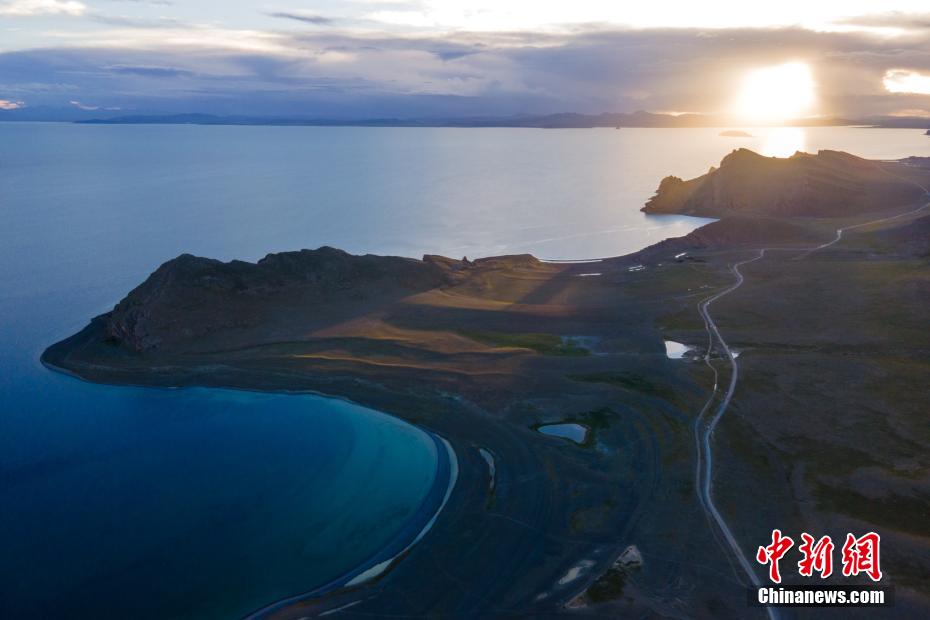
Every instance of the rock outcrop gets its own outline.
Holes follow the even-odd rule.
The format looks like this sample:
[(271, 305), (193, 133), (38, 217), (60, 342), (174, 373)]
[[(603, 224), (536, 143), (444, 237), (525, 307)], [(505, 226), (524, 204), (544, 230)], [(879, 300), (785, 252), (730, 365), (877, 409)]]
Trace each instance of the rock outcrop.
[(685, 236), (670, 238), (652, 245), (630, 256), (611, 260), (622, 260), (628, 262), (637, 262), (668, 259), (683, 252), (723, 248), (756, 247), (763, 245), (818, 243), (828, 240), (822, 233), (789, 220), (761, 217), (731, 216), (709, 223), (692, 231)]
[[(334, 248), (324, 247), (319, 249), (270, 254), (256, 263), (237, 261), (226, 262), (184, 254), (163, 264), (140, 285), (129, 293), (106, 318), (105, 334), (110, 340), (138, 352), (203, 337), (212, 331), (249, 327), (271, 321), (270, 309), (286, 307), (301, 301), (303, 309), (351, 303), (363, 306), (366, 300), (392, 299), (433, 288), (450, 281), (462, 266), (460, 261), (428, 256), (421, 260), (373, 255), (355, 256)], [(317, 317), (304, 315), (308, 326), (313, 326)]]
[(747, 149), (738, 149), (726, 156), (719, 167), (697, 178), (685, 181), (677, 177), (665, 177), (654, 195), (642, 210), (652, 214), (678, 214), (709, 217), (723, 217), (729, 215), (758, 215), (778, 217), (844, 217), (874, 210), (877, 203), (892, 207), (916, 201), (924, 193), (918, 186), (887, 171), (880, 162), (867, 160), (839, 151), (821, 151), (814, 155), (799, 152), (788, 158), (765, 157)]
[(110, 342), (137, 353), (160, 349), (180, 353), (219, 347), (233, 348), (260, 341), (300, 339), (315, 331), (360, 316), (419, 293), (468, 280), (480, 283), (487, 272), (532, 268), (541, 263), (529, 255), (505, 256), (467, 261), (426, 254), (421, 260), (393, 256), (355, 255), (330, 247), (270, 254), (255, 263), (234, 260), (227, 262), (184, 254), (163, 264), (101, 319), (104, 323), (104, 337)]

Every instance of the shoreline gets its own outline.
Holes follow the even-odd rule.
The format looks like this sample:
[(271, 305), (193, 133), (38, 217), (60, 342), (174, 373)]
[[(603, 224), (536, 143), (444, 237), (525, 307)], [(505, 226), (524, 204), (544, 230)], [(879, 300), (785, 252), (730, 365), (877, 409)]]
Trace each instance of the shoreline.
[(308, 390), (264, 390), (234, 387), (204, 386), (155, 386), (139, 384), (115, 383), (104, 384), (81, 377), (78, 373), (56, 365), (45, 359), (44, 354), (40, 362), (47, 370), (81, 381), (97, 385), (142, 389), (182, 390), (187, 389), (222, 390), (293, 396), (309, 396), (341, 401), (390, 418), (400, 424), (410, 426), (424, 434), (433, 442), (437, 458), (435, 478), (416, 510), (397, 532), (393, 538), (359, 564), (325, 583), (310, 590), (272, 602), (246, 614), (243, 618), (256, 620), (268, 617), (290, 606), (374, 581), (388, 574), (431, 530), (449, 502), (459, 478), (459, 461), (454, 448), (449, 440), (433, 431), (389, 413), (361, 404), (347, 397), (330, 395), (320, 392)]
[[(504, 420), (477, 404), (448, 393), (415, 394), (379, 389), (364, 383), (320, 383), (311, 377), (272, 372), (206, 374), (178, 372), (146, 374), (95, 365), (88, 376), (59, 366), (42, 356), (47, 368), (95, 384), (172, 389), (196, 387), (337, 398), (404, 421), (429, 434), (436, 441), (448, 441), (455, 454), (456, 482), (439, 508), (419, 530), (404, 538), (417, 544), (395, 546), (396, 554), (382, 553), (351, 572), (340, 576), (324, 593), (318, 588), (256, 610), (244, 617), (284, 619), (318, 615), (365, 600), (383, 590), (385, 582), (414, 584), (429, 591), (447, 578), (430, 568), (429, 556), (461, 558), (457, 570), (480, 571), (487, 591), (500, 590), (506, 600), (516, 596), (516, 606), (539, 611), (562, 599), (569, 600), (577, 583), (558, 587), (544, 599), (537, 599), (539, 584), (556, 580), (583, 554), (603, 563), (614, 545), (612, 535), (599, 534), (572, 542), (571, 517), (586, 502), (603, 500), (613, 516), (608, 521), (628, 536), (641, 511), (623, 509), (631, 504), (619, 498), (628, 494), (636, 507), (644, 500), (632, 489), (641, 468), (623, 467), (623, 476), (604, 488), (595, 464), (602, 458), (595, 450), (571, 450), (517, 420)], [(386, 560), (390, 563), (372, 579), (346, 587), (334, 587)], [(473, 528), (483, 531), (475, 552), (462, 557), (462, 535)], [(495, 486), (490, 487), (488, 466), (479, 450), (484, 449), (495, 455)], [(565, 549), (550, 556), (539, 545), (540, 538)], [(545, 471), (565, 472), (554, 479), (539, 473)], [(651, 471), (655, 456), (641, 457)], [(652, 453), (650, 444), (633, 451)], [(342, 395), (330, 396), (326, 389), (339, 391)], [(55, 358), (62, 353), (59, 349), (47, 357)], [(312, 384), (314, 389), (295, 388)], [(565, 476), (574, 484), (564, 485)], [(579, 497), (577, 489), (586, 489)]]
[[(312, 590), (276, 601), (244, 616), (245, 620), (257, 620), (270, 617), (283, 609), (376, 580), (389, 573), (431, 529), (445, 508), (458, 480), (458, 460), (454, 450), (448, 440), (420, 427), (416, 426), (433, 440), (437, 450), (437, 475), (431, 488), (417, 512), (391, 541), (365, 562), (325, 584)], [(445, 487), (440, 504), (430, 512), (431, 516), (418, 530), (416, 535), (411, 540), (407, 535), (416, 521), (417, 525), (423, 516), (424, 507), (430, 504), (440, 486), (440, 471), (447, 474)], [(410, 540), (399, 550), (395, 549), (406, 540)], [(406, 424), (411, 424), (396, 418)]]

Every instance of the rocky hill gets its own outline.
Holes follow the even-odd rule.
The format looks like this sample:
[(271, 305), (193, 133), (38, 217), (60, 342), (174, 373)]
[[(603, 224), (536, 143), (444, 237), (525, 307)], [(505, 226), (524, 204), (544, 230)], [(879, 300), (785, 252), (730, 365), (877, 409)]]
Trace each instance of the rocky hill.
[(681, 214), (709, 217), (723, 217), (729, 215), (760, 215), (782, 217), (844, 217), (875, 210), (877, 203), (890, 207), (911, 203), (919, 199), (923, 192), (918, 186), (888, 171), (880, 162), (867, 160), (839, 151), (821, 151), (814, 155), (799, 152), (788, 158), (765, 157), (747, 149), (738, 149), (726, 156), (718, 168), (713, 168), (706, 174), (688, 181), (672, 176), (663, 178), (656, 193), (642, 210), (652, 214)]
[(270, 254), (256, 263), (237, 261), (226, 262), (184, 254), (163, 264), (140, 285), (129, 293), (106, 318), (105, 334), (110, 340), (136, 351), (180, 344), (231, 328), (246, 329), (252, 326), (275, 321), (271, 309), (301, 304), (303, 325), (312, 326), (330, 313), (323, 308), (338, 308), (345, 304), (364, 306), (367, 300), (394, 299), (433, 288), (450, 281), (455, 271), (463, 266), (463, 262), (439, 257), (426, 257), (422, 260), (371, 255), (355, 256), (334, 248), (324, 247), (319, 249)]

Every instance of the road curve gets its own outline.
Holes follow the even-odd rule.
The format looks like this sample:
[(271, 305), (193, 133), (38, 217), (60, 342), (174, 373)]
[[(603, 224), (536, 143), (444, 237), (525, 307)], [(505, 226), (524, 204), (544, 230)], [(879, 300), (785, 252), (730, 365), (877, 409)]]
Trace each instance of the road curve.
[[(738, 380), (738, 364), (732, 351), (727, 345), (709, 311), (710, 304), (736, 290), (743, 284), (745, 278), (740, 270), (742, 266), (761, 260), (770, 251), (799, 251), (799, 248), (760, 248), (753, 257), (733, 264), (729, 268), (736, 278), (733, 284), (700, 302), (698, 308), (708, 334), (708, 347), (703, 361), (713, 370), (714, 380), (711, 394), (696, 419), (694, 426), (696, 445), (696, 488), (699, 500), (718, 540), (737, 562), (750, 583), (757, 587), (761, 585), (761, 581), (713, 500), (713, 470), (712, 435), (731, 402)], [(895, 215), (844, 227), (837, 229), (834, 239), (802, 251), (795, 259), (802, 259), (812, 253), (834, 245), (841, 240), (845, 231), (891, 221), (913, 215), (930, 207), (930, 201), (916, 209)], [(720, 391), (718, 371), (710, 361), (715, 341), (728, 360), (731, 371), (728, 387), (714, 410), (713, 406)], [(774, 607), (765, 607), (770, 619), (776, 620), (779, 615)], [(715, 411), (709, 420), (704, 420), (711, 409)], [(915, 183), (929, 194), (927, 188)]]
[[(734, 284), (699, 302), (698, 309), (708, 333), (708, 346), (704, 359), (705, 364), (713, 370), (714, 378), (713, 390), (695, 421), (696, 456), (696, 486), (698, 498), (718, 540), (737, 562), (752, 586), (759, 587), (761, 582), (724, 518), (717, 508), (713, 498), (713, 458), (711, 440), (712, 435), (732, 399), (738, 380), (738, 364), (732, 351), (727, 345), (709, 312), (709, 307), (713, 302), (738, 289), (744, 283), (744, 277), (740, 270), (741, 266), (763, 259), (766, 249), (759, 249), (754, 257), (731, 265), (730, 270), (736, 277)], [(731, 369), (730, 379), (726, 391), (709, 420), (705, 421), (706, 414), (712, 409), (719, 392), (719, 373), (710, 361), (715, 340), (728, 359)], [(773, 607), (765, 607), (771, 620), (777, 620), (778, 615)]]

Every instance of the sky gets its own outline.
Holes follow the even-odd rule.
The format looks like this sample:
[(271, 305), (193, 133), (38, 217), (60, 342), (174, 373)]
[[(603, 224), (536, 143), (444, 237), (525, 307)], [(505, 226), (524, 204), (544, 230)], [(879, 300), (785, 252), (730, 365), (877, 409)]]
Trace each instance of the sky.
[(481, 0), (322, 0), (314, 2), (283, 0), (0, 0), (0, 112), (47, 109), (99, 114), (200, 113), (317, 118), (445, 118), (576, 112), (584, 113), (648, 111), (677, 113), (746, 114), (746, 101), (774, 102), (797, 116), (861, 117), (872, 115), (930, 116), (930, 5), (924, 0), (781, 1), (768, 3), (738, 1), (672, 2)]

